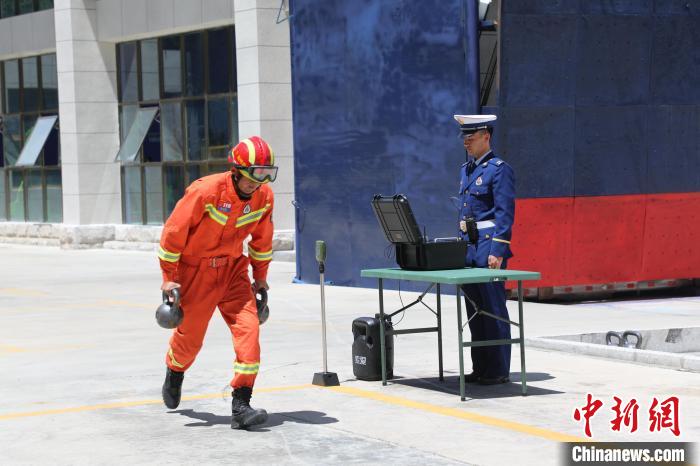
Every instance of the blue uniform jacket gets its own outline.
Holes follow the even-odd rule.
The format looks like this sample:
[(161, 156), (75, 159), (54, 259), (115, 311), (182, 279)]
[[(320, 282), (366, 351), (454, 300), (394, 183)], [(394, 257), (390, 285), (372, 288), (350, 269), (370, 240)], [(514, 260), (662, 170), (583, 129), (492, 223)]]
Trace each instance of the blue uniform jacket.
[[(491, 152), (481, 162), (469, 176), (468, 171), (469, 163), (461, 165), (460, 198), (461, 202), (460, 213), (460, 221), (472, 216), (478, 222), (489, 220), (494, 221), (495, 227), (479, 228), (479, 239), (475, 257), (478, 266), (486, 266), (488, 255), (507, 259), (513, 256), (510, 248), (510, 244), (515, 207), (515, 191), (514, 172), (510, 166)], [(461, 236), (466, 239), (466, 235), (460, 231)]]

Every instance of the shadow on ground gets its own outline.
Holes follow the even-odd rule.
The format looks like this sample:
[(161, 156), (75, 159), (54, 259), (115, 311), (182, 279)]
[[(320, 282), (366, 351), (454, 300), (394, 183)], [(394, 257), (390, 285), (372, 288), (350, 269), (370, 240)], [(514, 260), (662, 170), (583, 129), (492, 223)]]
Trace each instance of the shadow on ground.
[(604, 291), (590, 292), (583, 294), (570, 293), (566, 295), (558, 296), (549, 299), (539, 300), (532, 298), (525, 297), (525, 301), (541, 302), (560, 305), (573, 305), (593, 303), (611, 303), (628, 301), (632, 300), (639, 301), (662, 299), (680, 298), (695, 297), (700, 296), (700, 287), (690, 285), (676, 288), (646, 289), (615, 291)]
[[(489, 399), (522, 396), (522, 390), (520, 382), (520, 372), (511, 372), (510, 377), (510, 382), (497, 385), (481, 385), (470, 383), (466, 384), (466, 397), (474, 399)], [(391, 379), (389, 383), (430, 390), (459, 396), (459, 375), (445, 375), (444, 381), (440, 381), (438, 377), (420, 378), (399, 378)], [(560, 394), (564, 392), (540, 388), (531, 385), (531, 383), (540, 381), (553, 379), (554, 377), (546, 373), (527, 373), (527, 396), (536, 396)]]
[[(295, 411), (289, 412), (270, 413), (267, 422), (250, 430), (253, 431), (268, 431), (264, 428), (276, 427), (288, 422), (303, 424), (313, 424), (315, 425), (337, 423), (338, 419), (326, 415), (326, 413), (314, 411)], [(231, 415), (226, 416), (218, 415), (206, 412), (200, 412), (190, 409), (183, 409), (170, 412), (174, 414), (178, 414), (200, 421), (186, 424), (187, 427), (209, 427), (217, 425), (231, 425)]]

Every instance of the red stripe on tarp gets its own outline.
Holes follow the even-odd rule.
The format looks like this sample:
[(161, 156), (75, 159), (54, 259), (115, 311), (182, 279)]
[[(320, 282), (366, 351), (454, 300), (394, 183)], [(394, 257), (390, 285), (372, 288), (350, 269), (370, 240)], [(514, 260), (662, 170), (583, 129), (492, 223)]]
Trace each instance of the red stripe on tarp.
[(643, 245), (646, 196), (628, 196), (580, 197), (574, 199), (573, 238), (570, 259), (569, 279), (574, 281), (566, 284), (591, 284), (627, 281), (636, 281), (640, 279)]
[[(673, 193), (614, 196), (520, 199), (516, 200), (516, 222), (513, 229), (512, 248), (515, 255), (509, 262), (509, 269), (540, 271), (542, 280), (524, 283), (524, 287), (540, 287), (595, 284), (618, 282), (700, 277), (700, 193)], [(510, 282), (508, 288), (516, 286)]]
[[(540, 272), (542, 279), (538, 281), (529, 281), (523, 283), (525, 287), (551, 286), (555, 283), (565, 283), (567, 279), (568, 267), (568, 262), (562, 258), (568, 257), (571, 249), (571, 222), (573, 218), (573, 208), (574, 198), (539, 198), (535, 199), (516, 199), (516, 207), (515, 222), (512, 234), (511, 246), (514, 256), (509, 262), (508, 267), (517, 270), (530, 270)], [(514, 284), (508, 283), (509, 287)]]
[(648, 195), (646, 214), (644, 241), (644, 252), (641, 272), (642, 280), (675, 279), (684, 278), (700, 278), (700, 193), (677, 193), (675, 194), (666, 194)]

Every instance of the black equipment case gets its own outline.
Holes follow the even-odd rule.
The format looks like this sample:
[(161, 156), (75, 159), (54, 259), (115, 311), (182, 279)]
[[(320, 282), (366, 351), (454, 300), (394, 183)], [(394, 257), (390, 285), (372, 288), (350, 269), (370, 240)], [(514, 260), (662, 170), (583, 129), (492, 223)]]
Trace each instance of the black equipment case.
[(396, 259), (400, 268), (408, 270), (436, 270), (464, 268), (467, 249), (467, 242), (456, 238), (446, 240), (426, 241), (421, 233), (406, 196), (400, 194), (393, 196), (385, 196), (375, 195), (372, 201), (372, 206), (376, 216), (388, 240), (396, 246)]

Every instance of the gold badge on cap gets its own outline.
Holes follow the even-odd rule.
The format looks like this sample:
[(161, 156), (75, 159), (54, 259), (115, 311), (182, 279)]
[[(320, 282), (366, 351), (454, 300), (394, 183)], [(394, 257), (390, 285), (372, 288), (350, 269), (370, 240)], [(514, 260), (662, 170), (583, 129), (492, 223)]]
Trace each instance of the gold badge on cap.
[(482, 185), (482, 178), (480, 177), (478, 177), (475, 182), (476, 185), (478, 186)]

